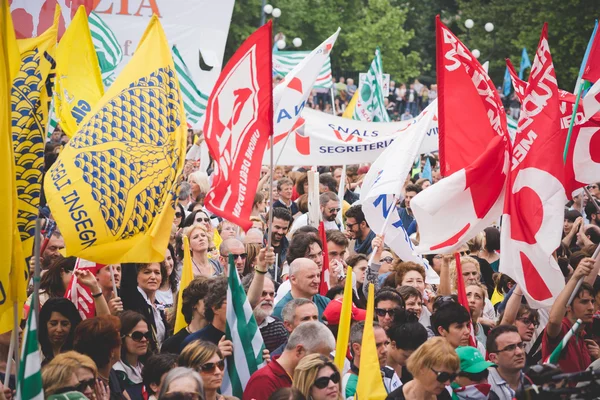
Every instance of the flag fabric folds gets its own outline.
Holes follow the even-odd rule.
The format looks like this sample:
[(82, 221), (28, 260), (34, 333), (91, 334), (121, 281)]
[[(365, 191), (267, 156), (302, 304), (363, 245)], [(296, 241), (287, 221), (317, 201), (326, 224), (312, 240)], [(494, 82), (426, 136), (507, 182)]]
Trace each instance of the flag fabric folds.
[(528, 106), (522, 108), (512, 156), (502, 222), (501, 242), (502, 254), (499, 271), (512, 277), (523, 290), (529, 304), (533, 307), (550, 307), (564, 286), (561, 271), (552, 254), (560, 244), (565, 205), (568, 195), (564, 186), (567, 175), (562, 159), (566, 134), (561, 128), (560, 97), (547, 38), (547, 25), (544, 25), (527, 87), (525, 88), (523, 104)]
[[(82, 319), (93, 318), (95, 315), (95, 303), (90, 289), (86, 286), (79, 284), (79, 283), (75, 274), (72, 275), (64, 297), (68, 299), (74, 303)], [(92, 275), (96, 276), (97, 274), (105, 265), (78, 258), (76, 261), (74, 270), (89, 270)]]
[(420, 177), (428, 179), (430, 183), (433, 183), (432, 173), (432, 169), (430, 159), (427, 155), (425, 164), (421, 173)]
[[(275, 51), (273, 54), (273, 75), (276, 76), (284, 77), (290, 72), (307, 57), (312, 53), (308, 51)], [(320, 70), (314, 85), (314, 88), (323, 88), (330, 89), (333, 83), (332, 80), (331, 63), (330, 58), (328, 55)]]
[(42, 186), (42, 179), (44, 162), (45, 128), (48, 115), (48, 103), (51, 98), (51, 82), (56, 46), (58, 26), (58, 18), (55, 16), (55, 24), (41, 35), (35, 38), (18, 40), (20, 55), (20, 68), (13, 81), (11, 96), (12, 122), (12, 137), (14, 149), (15, 167), (15, 173), (19, 203), (19, 208), (17, 224), (20, 231), (24, 254), (28, 257), (32, 254), (35, 226), (35, 221), (37, 217)]
[(186, 119), (189, 124), (193, 125), (199, 122), (205, 113), (208, 99), (207, 95), (198, 90), (193, 80), (190, 72), (176, 46), (172, 46), (172, 52), (174, 63), (178, 78), (186, 114)]
[(352, 308), (353, 305), (352, 300), (352, 293), (353, 289), (352, 285), (353, 277), (352, 266), (347, 266), (346, 279), (344, 287), (344, 293), (338, 328), (338, 332), (336, 340), (336, 346), (334, 362), (340, 371), (344, 371), (344, 365), (348, 349), (351, 324)]
[(92, 40), (88, 23), (85, 7), (80, 5), (73, 19), (59, 43), (56, 54), (56, 71), (54, 96), (54, 105), (61, 128), (70, 138), (77, 132), (78, 127), (87, 115), (102, 97), (104, 93), (104, 88), (97, 56)]
[[(421, 256), (415, 255), (412, 243), (405, 230), (409, 227), (404, 227), (396, 208), (396, 201), (401, 200), (401, 193), (402, 185), (411, 170), (414, 160), (419, 154), (419, 150), (427, 132), (427, 128), (435, 116), (435, 110), (437, 106), (437, 100), (434, 100), (420, 115), (415, 118), (402, 136), (398, 136), (394, 142), (383, 152), (371, 166), (364, 178), (361, 190), (361, 199), (362, 209), (368, 224), (375, 233), (385, 233), (385, 241), (402, 260), (417, 262), (425, 267), (428, 275), (428, 282), (435, 283), (437, 275)], [(385, 222), (389, 215), (389, 222)]]
[(361, 347), (361, 355), (359, 369), (360, 373), (358, 379), (356, 394), (356, 398), (360, 400), (384, 400), (387, 396), (387, 392), (383, 383), (378, 356), (373, 326), (374, 314), (374, 287), (371, 282), (369, 285), (367, 303), (367, 309)]
[[(437, 50), (439, 131), (440, 169), (444, 179), (417, 195), (411, 202), (411, 208), (419, 225), (420, 241), (417, 251), (423, 254), (453, 252), (499, 217), (501, 213), (508, 165), (508, 152), (510, 148), (510, 138), (507, 131), (505, 113), (501, 101), (493, 83), (478, 61), (451, 31), (437, 17)], [(468, 114), (463, 111), (469, 109)]]
[(505, 96), (509, 96), (511, 92), (512, 87), (510, 75), (507, 66), (507, 70), (506, 68), (505, 73), (503, 81), (503, 95)]
[[(38, 311), (35, 307), (31, 307), (27, 320), (25, 332), (23, 334), (23, 340), (21, 352), (21, 359), (19, 367), (17, 383), (16, 399), (25, 400), (43, 400), (44, 396), (42, 383), (41, 362), (42, 362), (38, 337), (37, 317)], [(35, 304), (35, 299), (38, 295), (34, 293), (34, 298), (31, 304)]]
[(323, 262), (322, 271), (320, 277), (319, 290), (319, 294), (325, 297), (330, 288), (330, 274), (331, 274), (329, 262), (329, 257), (328, 252), (326, 231), (324, 225), (324, 221), (320, 221), (318, 227), (319, 237), (322, 243)]
[(590, 118), (600, 110), (600, 35), (597, 34), (598, 28), (598, 21), (596, 21), (595, 25), (582, 66), (581, 77), (593, 84), (583, 99), (583, 104), (586, 118)]
[(77, 133), (73, 136), (47, 174), (45, 181), (45, 192), (54, 217), (65, 240), (67, 254), (105, 264), (125, 262), (158, 262), (163, 260), (175, 214), (176, 184), (184, 162), (187, 136), (184, 111), (172, 57), (164, 32), (157, 17), (153, 16), (133, 57), (114, 83), (91, 111)]
[(272, 23), (268, 22), (252, 34), (240, 47), (225, 66), (214, 87), (208, 102), (204, 129), (204, 133), (211, 156), (216, 162), (212, 186), (205, 199), (205, 205), (208, 210), (232, 222), (246, 230), (252, 226), (250, 217), (260, 173), (262, 158), (269, 137), (273, 132), (273, 117), (271, 55)]
[(121, 47), (115, 34), (99, 15), (92, 11), (88, 17), (89, 25), (100, 68), (102, 72), (102, 77), (105, 87), (109, 87), (115, 80), (115, 71), (117, 67), (121, 62), (123, 58), (123, 53)]
[(383, 82), (383, 70), (380, 49), (376, 48), (375, 57), (366, 75), (366, 79), (362, 83), (357, 100), (353, 116), (353, 119), (371, 122), (391, 122), (384, 103)]
[[(470, 309), (466, 291), (466, 288), (462, 273), (462, 268), (460, 260), (460, 254), (455, 252), (456, 274), (456, 283), (458, 303), (461, 304), (470, 314)], [(469, 323), (470, 330), (469, 343), (470, 346), (477, 348), (477, 342), (473, 325), (472, 320)]]
[(223, 377), (223, 382), (221, 389), (223, 394), (242, 398), (242, 394), (251, 375), (263, 365), (263, 351), (265, 347), (260, 331), (242, 285), (234, 262), (233, 255), (229, 255), (229, 267), (226, 320), (226, 339), (233, 342), (233, 354), (227, 357), (226, 364), (226, 372)]
[(353, 116), (355, 111), (357, 100), (358, 102), (359, 93), (360, 92), (356, 91), (350, 100), (343, 113), (342, 117), (345, 118), (352, 119)]
[(189, 245), (189, 240), (187, 236), (183, 234), (183, 250), (184, 254), (180, 285), (179, 287), (177, 304), (176, 317), (174, 329), (174, 333), (176, 333), (183, 329), (188, 325), (182, 312), (183, 296), (183, 292), (194, 278), (193, 273), (191, 255)]
[(525, 71), (527, 68), (531, 68), (531, 64), (526, 48), (522, 48), (522, 53), (519, 71), (519, 78), (522, 79)]

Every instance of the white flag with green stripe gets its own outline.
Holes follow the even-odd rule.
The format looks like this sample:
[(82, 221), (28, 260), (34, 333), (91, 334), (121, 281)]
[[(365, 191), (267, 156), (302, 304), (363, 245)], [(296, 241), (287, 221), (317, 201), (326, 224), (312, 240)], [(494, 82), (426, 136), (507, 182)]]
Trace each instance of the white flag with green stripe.
[(96, 13), (91, 12), (88, 18), (92, 39), (98, 58), (103, 80), (105, 87), (111, 86), (115, 79), (115, 70), (121, 62), (123, 58), (123, 53), (116, 37), (112, 30), (108, 26)]
[(367, 73), (365, 80), (361, 82), (359, 89), (359, 93), (355, 109), (354, 110), (353, 119), (370, 122), (391, 122), (384, 103), (383, 82), (383, 76), (381, 56), (379, 48), (376, 48), (375, 57)]
[(231, 340), (233, 344), (233, 354), (227, 358), (226, 365), (227, 372), (224, 376), (221, 389), (224, 395), (232, 395), (241, 399), (247, 383), (254, 372), (263, 366), (263, 358), (264, 342), (254, 316), (253, 311), (248, 301), (233, 260), (233, 256), (229, 255), (229, 269), (226, 320), (226, 339)]
[[(309, 51), (275, 51), (272, 56), (273, 70), (273, 74), (281, 77), (285, 77), (290, 72), (305, 58), (312, 53)], [(315, 88), (331, 88), (332, 84), (331, 62), (330, 57), (327, 57), (313, 86)]]
[(41, 358), (38, 340), (38, 332), (36, 320), (35, 301), (35, 294), (27, 321), (23, 339), (20, 367), (18, 375), (16, 399), (23, 400), (43, 400), (44, 396), (42, 383), (41, 364)]
[(180, 86), (180, 90), (183, 98), (184, 107), (186, 114), (186, 119), (189, 124), (193, 125), (199, 122), (205, 113), (208, 100), (208, 96), (198, 90), (192, 78), (192, 76), (181, 55), (174, 45), (172, 48), (172, 55)]

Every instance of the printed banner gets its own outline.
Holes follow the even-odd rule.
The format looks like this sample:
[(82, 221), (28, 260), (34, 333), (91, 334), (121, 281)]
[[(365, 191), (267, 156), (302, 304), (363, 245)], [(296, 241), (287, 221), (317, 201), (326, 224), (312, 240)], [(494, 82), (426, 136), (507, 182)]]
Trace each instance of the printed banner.
[[(408, 134), (407, 130), (413, 129), (416, 119), (391, 123), (358, 121), (340, 117), (311, 109), (305, 108), (289, 136), (274, 145), (274, 160), (276, 165), (344, 165), (374, 162), (379, 156), (397, 137)], [(420, 148), (420, 154), (438, 151), (438, 129), (437, 106), (432, 111), (434, 115), (427, 128), (426, 136)], [(269, 154), (267, 150), (262, 161), (264, 165), (269, 165)]]

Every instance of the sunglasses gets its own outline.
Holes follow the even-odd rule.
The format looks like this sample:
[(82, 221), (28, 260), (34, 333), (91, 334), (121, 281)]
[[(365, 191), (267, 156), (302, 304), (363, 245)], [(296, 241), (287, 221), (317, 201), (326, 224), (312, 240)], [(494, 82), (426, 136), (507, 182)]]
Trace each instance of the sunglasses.
[(517, 343), (509, 345), (502, 349), (497, 351), (496, 353), (506, 352), (510, 352), (514, 351), (518, 348), (519, 348), (524, 351), (526, 344), (525, 342), (520, 342), (518, 343)]
[(220, 371), (224, 371), (225, 365), (225, 361), (226, 360), (222, 359), (217, 362), (207, 363), (206, 363), (200, 366), (200, 368), (201, 372), (208, 373), (214, 373), (217, 367), (218, 367)]
[(352, 230), (351, 229), (355, 226), (359, 224), (357, 223), (352, 224), (350, 223), (346, 223), (347, 230), (348, 229)]
[(340, 210), (340, 208), (330, 208), (329, 211), (331, 213), (338, 213)]
[(430, 369), (437, 375), (436, 379), (438, 382), (443, 383), (450, 381), (450, 382), (454, 381), (458, 374), (454, 373), (450, 373), (443, 371), (436, 371), (435, 369), (431, 368)]
[(383, 258), (380, 260), (386, 263), (392, 263), (393, 261), (393, 257), (389, 256), (387, 256)]
[(590, 189), (598, 189), (598, 186), (596, 185), (588, 185), (587, 187), (588, 191)]
[(390, 316), (390, 317), (394, 317), (395, 313), (402, 309), (400, 308), (402, 307), (398, 307), (389, 309), (379, 308), (375, 308), (375, 314), (380, 317), (385, 317), (386, 314)]
[(535, 321), (529, 318), (518, 318), (517, 320), (521, 322), (525, 325), (528, 326), (532, 324), (533, 324), (536, 329), (539, 325), (539, 321)]
[(239, 254), (231, 254), (231, 257), (232, 255), (234, 259), (239, 259), (237, 258), (244, 260), (247, 258), (247, 253), (243, 253)]
[(207, 218), (198, 217), (197, 219), (196, 217), (196, 222), (200, 223), (205, 222), (203, 223), (208, 223), (210, 222), (210, 218), (206, 217)]
[(84, 392), (87, 387), (88, 389), (88, 387), (93, 390), (94, 390), (96, 382), (97, 381), (93, 378), (90, 379), (85, 381), (79, 381), (79, 384), (75, 387), (76, 391), (80, 392)]
[(124, 337), (130, 337), (133, 341), (137, 342), (141, 342), (145, 337), (148, 341), (152, 341), (152, 332), (148, 331), (145, 333), (139, 331), (135, 331), (128, 335), (124, 335)]
[(175, 215), (176, 218), (180, 218), (182, 217), (182, 213), (180, 212), (176, 212)]
[(319, 389), (323, 389), (327, 387), (329, 384), (330, 379), (334, 384), (338, 384), (340, 381), (340, 376), (339, 372), (335, 371), (331, 376), (328, 377), (326, 376), (315, 379), (314, 386)]

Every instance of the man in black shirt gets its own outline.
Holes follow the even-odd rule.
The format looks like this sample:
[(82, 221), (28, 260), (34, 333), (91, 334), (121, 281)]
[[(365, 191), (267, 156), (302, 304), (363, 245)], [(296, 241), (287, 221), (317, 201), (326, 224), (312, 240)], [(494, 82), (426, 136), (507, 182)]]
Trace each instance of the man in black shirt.
[(289, 246), (289, 242), (286, 236), (289, 230), (292, 220), (292, 216), (289, 210), (286, 208), (278, 207), (273, 209), (273, 213), (272, 234), (268, 229), (265, 235), (264, 244), (266, 247), (268, 235), (271, 234), (271, 244), (277, 256), (278, 261), (277, 276), (274, 276), (275, 268), (273, 267), (269, 270), (275, 281), (281, 283), (281, 273), (284, 261), (286, 260), (287, 251)]

